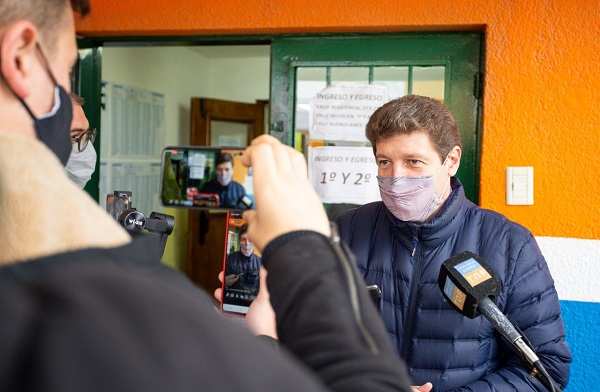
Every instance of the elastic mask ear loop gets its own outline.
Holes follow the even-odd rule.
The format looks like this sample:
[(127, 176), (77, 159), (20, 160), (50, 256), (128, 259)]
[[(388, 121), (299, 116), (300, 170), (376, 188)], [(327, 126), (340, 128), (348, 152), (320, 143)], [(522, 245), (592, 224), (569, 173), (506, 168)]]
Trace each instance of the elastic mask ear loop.
[[(38, 51), (45, 66), (50, 78), (54, 84), (55, 89), (58, 85), (57, 81), (52, 72), (48, 61), (45, 55), (40, 46), (39, 42), (36, 42), (36, 48)], [(36, 120), (37, 118), (22, 98), (20, 97), (9, 87), (9, 89), (22, 104), (32, 119)], [(58, 102), (56, 100), (56, 96), (59, 96), (55, 93), (55, 98), (55, 102), (53, 106), (53, 112), (56, 107)], [(2, 76), (3, 79), (6, 80), (3, 75)]]

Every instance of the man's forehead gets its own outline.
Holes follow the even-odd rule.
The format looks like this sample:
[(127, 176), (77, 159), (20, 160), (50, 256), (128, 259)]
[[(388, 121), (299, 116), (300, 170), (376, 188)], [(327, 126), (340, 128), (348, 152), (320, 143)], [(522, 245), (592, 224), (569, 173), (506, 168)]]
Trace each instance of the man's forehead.
[(421, 155), (425, 156), (436, 153), (436, 149), (427, 133), (419, 132), (413, 132), (409, 134), (399, 134), (377, 142), (376, 145), (377, 155), (386, 154)]

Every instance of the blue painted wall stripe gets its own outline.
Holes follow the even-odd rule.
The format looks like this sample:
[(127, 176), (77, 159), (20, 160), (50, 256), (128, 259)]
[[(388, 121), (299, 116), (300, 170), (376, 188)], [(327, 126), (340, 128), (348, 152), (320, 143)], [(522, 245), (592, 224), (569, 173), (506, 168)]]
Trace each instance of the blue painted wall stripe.
[(583, 302), (575, 301), (561, 301), (562, 316), (564, 320), (566, 329), (566, 340), (571, 350), (573, 361), (570, 368), (570, 381), (565, 391), (578, 391), (593, 390), (600, 385), (600, 344), (600, 303)]

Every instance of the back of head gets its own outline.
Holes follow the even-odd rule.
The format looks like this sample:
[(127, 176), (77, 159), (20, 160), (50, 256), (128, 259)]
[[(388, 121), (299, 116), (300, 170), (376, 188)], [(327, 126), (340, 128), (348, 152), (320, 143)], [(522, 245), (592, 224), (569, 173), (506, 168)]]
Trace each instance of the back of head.
[(432, 98), (415, 95), (407, 95), (389, 102), (377, 109), (370, 118), (366, 128), (366, 136), (372, 145), (374, 153), (378, 142), (400, 134), (409, 134), (413, 132), (423, 132), (428, 134), (430, 139), (443, 161), (445, 157), (454, 146), (462, 147), (457, 122), (448, 108), (439, 101)]
[(90, 5), (89, 0), (2, 0), (0, 3), (0, 31), (10, 24), (23, 19), (29, 20), (36, 26), (43, 38), (49, 50), (50, 57), (55, 48), (56, 36), (58, 29), (64, 21), (65, 14), (65, 10), (68, 6), (74, 11), (83, 17), (87, 15), (90, 11)]

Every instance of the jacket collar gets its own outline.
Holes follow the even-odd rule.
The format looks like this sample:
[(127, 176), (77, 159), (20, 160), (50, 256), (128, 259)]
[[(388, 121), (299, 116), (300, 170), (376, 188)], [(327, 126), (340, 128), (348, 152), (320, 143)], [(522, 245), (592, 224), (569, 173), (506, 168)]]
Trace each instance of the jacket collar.
[(129, 234), (96, 203), (92, 198), (79, 188), (68, 178), (64, 169), (57, 157), (41, 141), (13, 132), (0, 131), (0, 216), (2, 220), (2, 227), (0, 231), (0, 266), (35, 258), (92, 247), (110, 248), (125, 245), (131, 241)]

